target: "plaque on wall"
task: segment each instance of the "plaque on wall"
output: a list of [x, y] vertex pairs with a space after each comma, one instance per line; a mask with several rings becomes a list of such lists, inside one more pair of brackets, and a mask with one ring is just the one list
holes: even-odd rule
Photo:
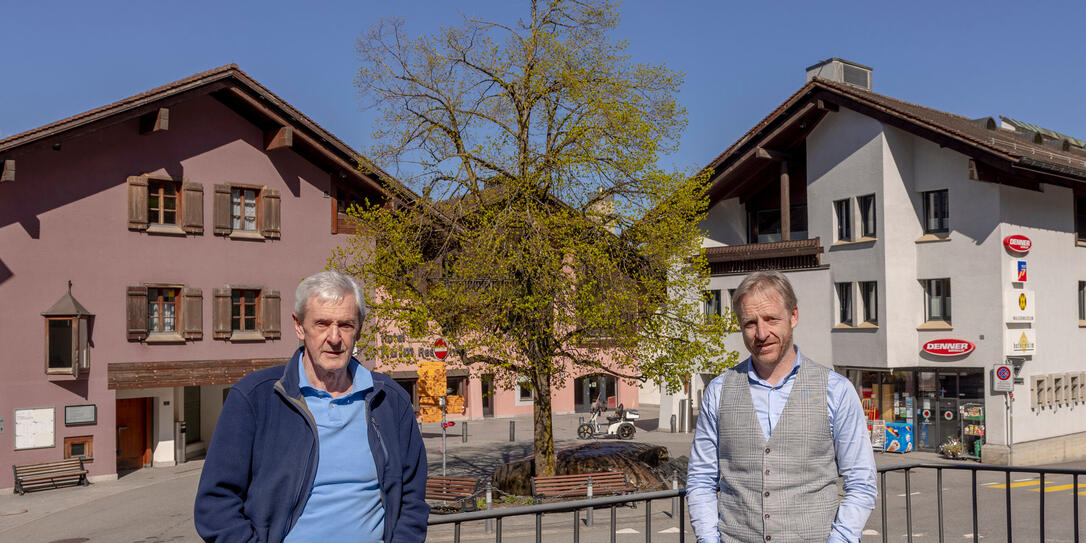
[[65, 426], [71, 426], [92, 425], [97, 424], [96, 405], [91, 404], [87, 405], [77, 405], [65, 406]]
[[43, 408], [14, 409], [15, 427], [15, 450], [42, 448], [55, 447], [55, 432], [54, 428], [55, 418], [55, 410], [52, 406]]

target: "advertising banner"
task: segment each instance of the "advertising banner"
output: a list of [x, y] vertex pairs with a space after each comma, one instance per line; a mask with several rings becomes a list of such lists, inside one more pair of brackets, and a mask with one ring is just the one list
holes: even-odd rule
[[1031, 329], [1010, 329], [1005, 331], [1004, 352], [1004, 356], [1034, 355], [1036, 344], [1035, 331]]
[[1013, 289], [1004, 292], [1004, 306], [1005, 322], [1010, 323], [1032, 323], [1035, 319], [1035, 294], [1033, 290], [1017, 289]]

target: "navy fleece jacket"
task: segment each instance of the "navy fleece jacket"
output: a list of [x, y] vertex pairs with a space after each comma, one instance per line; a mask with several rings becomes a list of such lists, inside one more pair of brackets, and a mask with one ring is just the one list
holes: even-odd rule
[[[299, 357], [297, 351], [287, 365], [262, 370], [245, 377], [231, 388], [209, 447], [195, 501], [194, 519], [198, 533], [208, 542], [281, 542], [300, 515], [310, 492], [316, 471], [318, 446], [316, 427], [299, 390], [298, 375]], [[426, 456], [410, 399], [405, 390], [387, 376], [374, 372], [374, 393], [367, 396], [368, 434], [374, 463], [377, 467], [385, 510], [384, 543], [420, 542], [425, 540], [429, 507], [424, 501], [427, 472]]]

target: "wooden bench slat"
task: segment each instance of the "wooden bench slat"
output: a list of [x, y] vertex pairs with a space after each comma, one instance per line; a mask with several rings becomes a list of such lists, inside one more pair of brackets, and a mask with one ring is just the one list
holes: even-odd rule
[[628, 484], [625, 473], [619, 472], [600, 472], [582, 474], [533, 477], [533, 493], [537, 498], [562, 496], [583, 497], [587, 496], [588, 482], [591, 478], [593, 494], [619, 494], [631, 491], [633, 487]]
[[460, 501], [462, 509], [467, 510], [469, 503], [474, 508], [474, 500], [469, 499], [474, 497], [476, 488], [479, 480], [470, 478], [456, 477], [430, 476], [427, 480], [425, 490], [425, 498], [430, 500], [453, 501]]
[[82, 458], [73, 458], [57, 461], [12, 466], [14, 476], [15, 490], [16, 494], [23, 494], [26, 490], [56, 488], [59, 483], [89, 484], [88, 472], [84, 467]]

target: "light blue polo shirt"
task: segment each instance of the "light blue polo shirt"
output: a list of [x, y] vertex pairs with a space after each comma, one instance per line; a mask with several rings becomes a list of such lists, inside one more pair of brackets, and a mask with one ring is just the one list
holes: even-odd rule
[[[373, 380], [369, 371], [352, 359], [348, 366], [353, 382], [351, 392], [334, 399], [328, 392], [315, 388], [307, 378], [303, 363], [299, 360], [299, 381], [301, 392], [317, 424], [319, 453], [316, 475], [309, 498], [300, 517], [284, 541], [290, 543], [321, 541], [357, 541], [376, 542], [382, 540], [384, 527], [384, 507], [381, 500], [377, 471], [369, 444], [365, 397], [373, 391]], [[303, 459], [299, 458], [299, 469], [303, 469]], [[283, 489], [285, 497], [290, 489]]]

